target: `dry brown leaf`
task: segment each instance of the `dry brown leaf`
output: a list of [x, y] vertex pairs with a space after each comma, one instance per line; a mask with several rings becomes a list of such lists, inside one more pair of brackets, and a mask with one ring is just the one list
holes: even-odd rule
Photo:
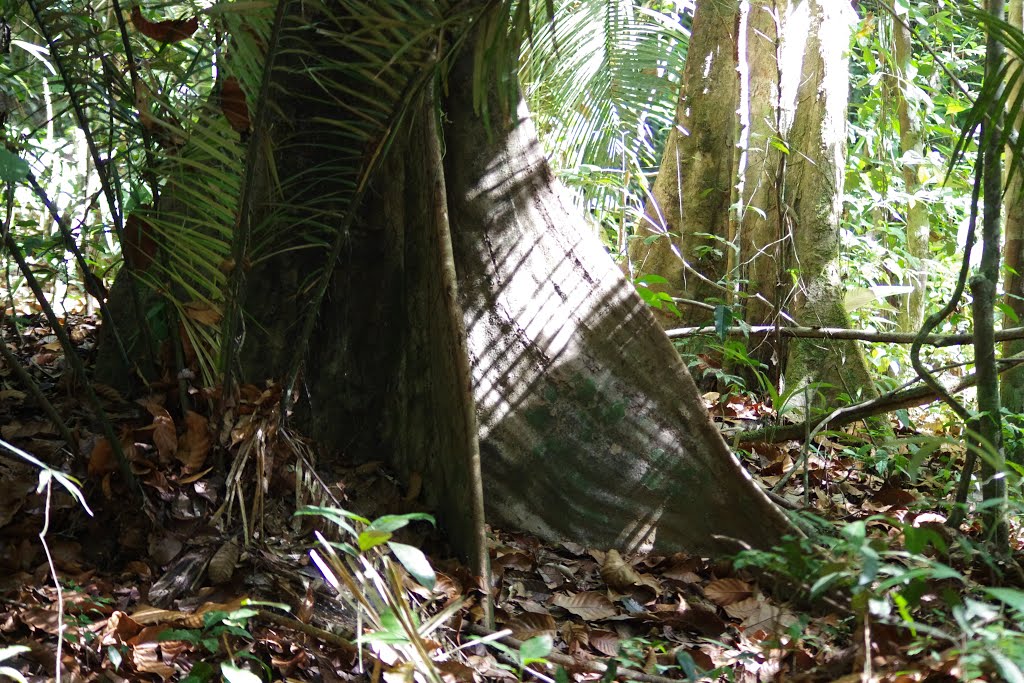
[[153, 401], [146, 401], [142, 403], [153, 417], [152, 429], [153, 433], [153, 443], [157, 450], [161, 464], [167, 464], [172, 461], [177, 451], [178, 441], [173, 419], [167, 409]]
[[716, 604], [723, 607], [745, 599], [752, 596], [753, 592], [751, 586], [747, 583], [739, 579], [730, 578], [716, 580], [711, 582], [704, 587], [704, 592], [705, 596]]
[[142, 15], [140, 8], [137, 6], [131, 9], [131, 22], [140, 33], [158, 42], [167, 44], [180, 42], [192, 36], [198, 28], [198, 17], [192, 17], [187, 19], [167, 20], [154, 22], [147, 19]]
[[230, 580], [234, 572], [240, 553], [240, 546], [233, 540], [229, 540], [217, 550], [211, 559], [208, 568], [208, 575], [211, 582], [216, 585], [226, 583]]
[[568, 594], [559, 594], [554, 596], [552, 603], [557, 606], [562, 607], [571, 613], [588, 621], [605, 619], [616, 615], [617, 611], [612, 603], [603, 593], [595, 592], [581, 592], [574, 595]]
[[212, 438], [207, 419], [201, 415], [191, 410], [185, 414], [186, 430], [178, 441], [176, 457], [183, 464], [186, 471], [191, 472], [197, 471], [204, 465], [212, 444]]
[[617, 634], [611, 631], [603, 630], [592, 630], [589, 635], [589, 645], [602, 654], [613, 657], [618, 655], [620, 642], [620, 639]]
[[512, 636], [520, 641], [524, 641], [534, 637], [546, 635], [554, 636], [556, 632], [556, 624], [554, 618], [548, 614], [524, 613], [511, 621], [507, 627], [512, 630]]
[[184, 303], [184, 313], [190, 319], [208, 326], [214, 326], [219, 325], [223, 317], [221, 312], [212, 305], [200, 302], [192, 302]]
[[617, 550], [611, 549], [606, 553], [604, 561], [600, 569], [600, 574], [605, 583], [614, 590], [625, 591], [631, 586], [641, 584], [642, 580], [641, 576], [634, 570], [632, 566], [623, 559]]
[[96, 441], [90, 454], [87, 468], [87, 472], [90, 477], [100, 478], [108, 474], [115, 472], [118, 468], [118, 464], [111, 445], [109, 441], [106, 437], [99, 437]]
[[762, 598], [752, 596], [743, 600], [724, 606], [724, 611], [731, 617], [743, 621], [758, 611], [763, 601]]

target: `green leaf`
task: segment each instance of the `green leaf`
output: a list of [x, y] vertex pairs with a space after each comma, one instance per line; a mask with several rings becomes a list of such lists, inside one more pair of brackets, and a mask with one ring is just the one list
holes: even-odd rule
[[545, 663], [547, 655], [552, 651], [553, 645], [553, 638], [548, 634], [533, 637], [525, 641], [521, 644], [519, 653], [521, 664], [524, 666], [534, 663]]
[[643, 285], [662, 284], [668, 284], [668, 280], [662, 276], [654, 274], [646, 274], [635, 279], [635, 283]]
[[225, 679], [229, 683], [262, 683], [262, 679], [255, 674], [247, 670], [241, 669], [230, 663], [225, 662], [221, 664], [221, 672]]
[[733, 321], [733, 313], [730, 307], [722, 305], [717, 305], [714, 311], [714, 319], [716, 332], [721, 341], [725, 341], [728, 333], [728, 329], [731, 325]]
[[409, 513], [401, 515], [388, 515], [382, 516], [374, 520], [370, 524], [368, 529], [372, 530], [392, 532], [404, 527], [412, 521], [427, 521], [436, 527], [436, 523], [432, 515], [425, 513]]
[[376, 530], [367, 530], [359, 534], [358, 539], [358, 543], [360, 550], [365, 551], [382, 544], [388, 541], [392, 536], [391, 532]]
[[419, 549], [413, 546], [392, 541], [388, 543], [389, 547], [408, 572], [412, 575], [415, 580], [428, 589], [432, 590], [436, 582], [436, 575], [424, 553]]
[[1024, 614], [1024, 591], [1011, 588], [985, 588], [984, 591], [996, 599], [1008, 605], [1022, 614]]
[[358, 641], [363, 643], [368, 642], [377, 642], [397, 644], [402, 644], [410, 642], [398, 618], [391, 609], [387, 609], [380, 613], [380, 628], [375, 632], [363, 635], [359, 637]]
[[28, 163], [2, 146], [0, 146], [0, 180], [11, 183], [19, 182], [28, 176], [30, 169]]

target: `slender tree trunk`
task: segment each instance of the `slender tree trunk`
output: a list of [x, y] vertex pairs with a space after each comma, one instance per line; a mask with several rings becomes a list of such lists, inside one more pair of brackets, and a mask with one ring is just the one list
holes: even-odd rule
[[[798, 292], [794, 304], [795, 317], [801, 325], [828, 327], [849, 327], [849, 320], [843, 304], [843, 288], [839, 278], [840, 239], [839, 226], [846, 152], [846, 127], [849, 79], [847, 50], [855, 16], [847, 0], [812, 0], [797, 7], [786, 28], [787, 52], [802, 50], [803, 60], [796, 100], [797, 106], [791, 137], [786, 193], [787, 211], [791, 211], [795, 253], [794, 266], [799, 272]], [[843, 394], [856, 399], [877, 396], [860, 347], [854, 341], [822, 341], [801, 339], [791, 341], [786, 372], [786, 388], [793, 391], [794, 405], [805, 403], [802, 387], [817, 382], [824, 385], [814, 391], [830, 406]], [[799, 40], [805, 26], [806, 41]]]
[[[788, 0], [776, 0], [769, 3], [753, 3], [748, 6], [744, 46], [740, 53], [741, 97], [740, 111], [739, 224], [738, 276], [744, 296], [740, 298], [742, 319], [752, 325], [790, 323], [779, 316], [787, 306], [790, 289], [785, 288], [788, 247], [784, 239], [784, 189], [786, 156], [781, 152], [782, 141], [788, 139], [792, 116], [792, 107], [784, 109], [780, 98], [781, 68], [781, 29], [788, 14]], [[784, 357], [784, 340], [770, 336], [752, 350], [752, 355], [768, 365], [776, 376]]]
[[[730, 209], [734, 179], [733, 152], [736, 135], [736, 111], [738, 99], [738, 77], [736, 71], [738, 0], [708, 0], [698, 4], [693, 20], [691, 35], [675, 126], [669, 136], [652, 194], [645, 211], [645, 221], [630, 249], [630, 259], [636, 274], [657, 274], [669, 280], [662, 289], [675, 295], [703, 302], [728, 300], [728, 290], [714, 285], [725, 278], [733, 236], [730, 232]], [[693, 324], [708, 320], [707, 311], [695, 308], [683, 308], [682, 321]], [[663, 323], [672, 326], [679, 324], [679, 318], [663, 316]]]
[[[1019, 324], [1024, 320], [1024, 167], [1018, 166], [1015, 173], [1007, 178], [1007, 185], [1004, 197], [1004, 213], [1005, 239], [1003, 249], [1005, 306], [1012, 311], [1018, 322], [1014, 322], [1011, 315], [1004, 317], [1004, 326]], [[1024, 414], [1024, 367], [1008, 371], [1001, 376], [1001, 401], [1008, 414], [1008, 422], [1018, 430], [1024, 430], [1024, 421], [1019, 416]], [[1007, 21], [1019, 28], [1024, 28], [1024, 0], [1010, 0], [1007, 4]], [[1017, 438], [1007, 443], [1006, 459], [1024, 466], [1024, 438]], [[1002, 353], [1004, 357], [1024, 351], [1024, 340], [1003, 342]], [[1018, 118], [1013, 124], [1019, 137], [1023, 129], [1022, 119]], [[1018, 95], [1012, 92], [1008, 101], [1014, 101]], [[1018, 69], [1024, 67], [1018, 60], [1014, 67]], [[1014, 164], [1008, 163], [1008, 168]]]
[[918, 331], [923, 323], [926, 309], [930, 257], [929, 242], [930, 224], [928, 205], [914, 196], [923, 188], [918, 173], [920, 163], [924, 161], [923, 129], [922, 98], [915, 94], [921, 92], [913, 81], [910, 68], [912, 56], [911, 34], [905, 13], [902, 21], [893, 17], [893, 57], [897, 81], [898, 113], [902, 159], [902, 171], [905, 192], [909, 198], [905, 216], [906, 226], [907, 251], [910, 258], [907, 273], [907, 284], [913, 287], [913, 291], [900, 297], [898, 325], [900, 331], [913, 332]]

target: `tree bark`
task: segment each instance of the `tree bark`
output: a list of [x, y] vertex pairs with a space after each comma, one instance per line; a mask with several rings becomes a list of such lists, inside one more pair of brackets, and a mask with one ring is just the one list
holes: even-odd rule
[[[792, 116], [792, 107], [784, 108], [780, 96], [782, 62], [780, 29], [789, 11], [789, 0], [776, 0], [769, 3], [753, 3], [748, 10], [744, 49], [740, 54], [741, 94], [740, 115], [741, 123], [739, 184], [739, 250], [738, 277], [745, 296], [741, 296], [741, 318], [750, 325], [790, 324], [779, 316], [787, 308], [789, 291], [785, 287], [789, 245], [785, 242], [784, 191], [786, 155], [781, 152], [782, 141], [788, 139]], [[765, 363], [776, 380], [784, 357], [784, 340], [767, 337], [751, 351], [751, 355]]]
[[[444, 184], [476, 406], [488, 522], [533, 532], [548, 540], [568, 540], [594, 547], [634, 550], [656, 542], [660, 548], [706, 554], [732, 552], [744, 545], [768, 547], [795, 530], [786, 518], [750, 480], [708, 417], [694, 383], [651, 312], [571, 205], [547, 164], [524, 104], [508, 115], [492, 100], [488, 125], [474, 112], [472, 49], [453, 64], [444, 110]], [[405, 132], [395, 140], [358, 219], [347, 233], [305, 362], [293, 421], [328, 452], [389, 462], [402, 476], [422, 475], [425, 503], [435, 508], [456, 547], [472, 555], [471, 486], [464, 450], [471, 439], [464, 410], [468, 388], [458, 382], [457, 335], [446, 312], [438, 229], [437, 166], [424, 143], [429, 112], [414, 106]], [[247, 278], [245, 337], [239, 358], [249, 382], [283, 375], [292, 361], [294, 332], [309, 290], [308, 274], [323, 266], [323, 252], [283, 249], [258, 264]], [[331, 103], [298, 68], [284, 71], [295, 81], [279, 84], [280, 91], [308, 93], [279, 103], [277, 174], [303, 181], [285, 201], [329, 216], [339, 177], [319, 171], [340, 144], [329, 121]]]
[[[790, 141], [790, 153], [785, 198], [793, 216], [794, 266], [799, 269], [798, 291], [794, 303], [794, 316], [801, 326], [849, 327], [849, 320], [843, 304], [843, 290], [839, 277], [840, 240], [839, 223], [842, 207], [842, 181], [845, 168], [848, 89], [848, 47], [854, 14], [848, 0], [813, 0], [798, 7], [787, 24], [785, 49], [791, 59], [802, 50], [803, 60], [796, 96], [797, 106]], [[801, 339], [791, 341], [784, 383], [795, 407], [806, 403], [802, 388], [817, 383], [814, 394], [831, 407], [843, 394], [854, 399], [877, 396], [861, 349], [854, 341], [822, 341]]]
[[[738, 99], [738, 78], [736, 70], [738, 0], [710, 0], [699, 3], [695, 11], [675, 125], [669, 135], [650, 200], [645, 209], [645, 219], [630, 248], [630, 260], [636, 275], [654, 274], [667, 278], [668, 284], [651, 288], [698, 301], [727, 301], [728, 290], [714, 285], [725, 278], [733, 237], [730, 233], [730, 209], [734, 179], [733, 151], [736, 137], [736, 111]], [[689, 324], [698, 324], [708, 319], [703, 311], [689, 308], [682, 310], [682, 320]], [[666, 315], [660, 317], [666, 325], [676, 325], [680, 318]]]
[[[1003, 248], [1004, 270], [1004, 304], [1016, 317], [1017, 321], [1024, 320], [1024, 167], [1018, 165], [1015, 172], [1007, 177], [1007, 185], [1004, 197], [1004, 222], [1005, 236]], [[1024, 414], [1024, 368], [1015, 368], [1001, 376], [1000, 394], [1001, 402], [1007, 413], [1007, 423], [1017, 430], [1024, 430], [1024, 421], [1019, 416]], [[1010, 0], [1007, 4], [1007, 21], [1018, 28], [1024, 28], [1024, 2], [1020, 0]], [[1024, 465], [1024, 437], [1006, 441], [1006, 458], [1019, 465]], [[1002, 356], [1008, 356], [1024, 351], [1024, 340], [1016, 340], [1002, 343]], [[1022, 116], [1011, 122], [1019, 137], [1022, 132]], [[1012, 152], [1007, 151], [1007, 168], [1012, 168]], [[1015, 69], [1024, 67], [1019, 60], [1015, 60]], [[1010, 93], [1009, 101], [1014, 101], [1018, 94]], [[1011, 54], [1007, 59], [1015, 59]]]
[[909, 198], [905, 213], [907, 249], [910, 259], [907, 272], [907, 282], [914, 290], [900, 297], [898, 325], [900, 331], [909, 333], [918, 331], [923, 323], [926, 309], [930, 255], [929, 245], [930, 225], [928, 205], [914, 196], [923, 188], [918, 175], [919, 166], [924, 160], [922, 107], [924, 95], [914, 83], [911, 76], [912, 45], [910, 27], [905, 23], [909, 17], [905, 14], [900, 17], [893, 17], [893, 56], [897, 80], [898, 116], [900, 130], [901, 162], [905, 193]]

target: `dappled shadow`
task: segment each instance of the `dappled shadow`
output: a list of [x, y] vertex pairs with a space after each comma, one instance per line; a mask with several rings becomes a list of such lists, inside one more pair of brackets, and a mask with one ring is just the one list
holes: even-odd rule
[[452, 120], [447, 138], [449, 205], [480, 425], [488, 518], [492, 523], [601, 547], [636, 548], [657, 537], [658, 544], [700, 552], [736, 548], [715, 538], [716, 533], [754, 545], [768, 545], [789, 529], [783, 517], [750, 482], [707, 417], [694, 384], [653, 316], [569, 203], [551, 173], [523, 106], [515, 124], [504, 129], [493, 125], [491, 142], [470, 108], [451, 104]]

